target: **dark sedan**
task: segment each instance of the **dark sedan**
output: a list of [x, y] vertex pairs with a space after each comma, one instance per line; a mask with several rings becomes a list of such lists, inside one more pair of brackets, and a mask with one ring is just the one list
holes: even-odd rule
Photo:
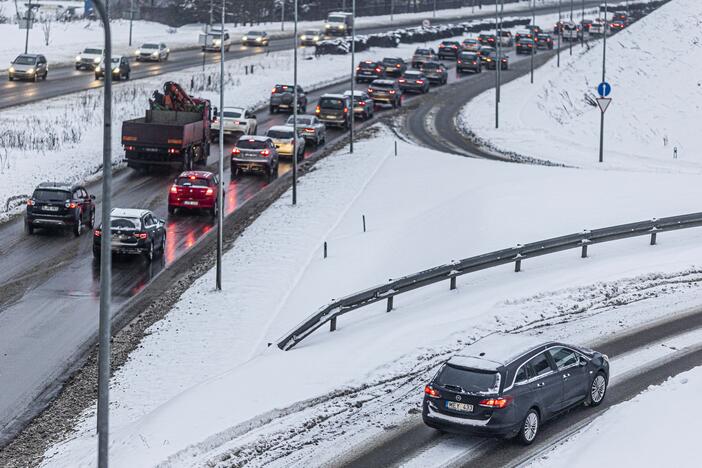
[[428, 79], [430, 83], [435, 84], [446, 84], [448, 77], [448, 72], [446, 67], [442, 64], [438, 62], [426, 62], [421, 66], [421, 70]]
[[429, 81], [425, 75], [420, 71], [407, 71], [398, 81], [399, 85], [403, 92], [428, 93], [430, 86]]
[[[488, 53], [486, 57], [486, 65], [487, 69], [492, 70], [496, 70], [497, 66], [498, 59], [498, 55], [497, 51], [493, 51]], [[503, 53], [499, 59], [501, 65], [500, 68], [502, 70], [507, 70], [509, 67], [509, 57]]]
[[446, 59], [455, 60], [460, 49], [460, 43], [457, 41], [443, 41], [438, 48], [438, 55], [439, 59]]
[[93, 253], [96, 258], [100, 258], [102, 239], [106, 237], [110, 244], [112, 253], [123, 254], [144, 254], [149, 261], [153, 260], [157, 254], [161, 255], [165, 252], [166, 238], [165, 221], [155, 217], [151, 211], [142, 209], [130, 209], [116, 208], [111, 211], [110, 222], [110, 232], [104, 232], [102, 224], [94, 230], [93, 241]]
[[383, 63], [367, 60], [359, 63], [355, 71], [355, 81], [358, 83], [365, 82], [365, 81], [369, 82], [384, 76]]
[[496, 45], [496, 36], [493, 34], [481, 34], [478, 36], [478, 40], [481, 45], [492, 46]]
[[540, 33], [542, 34], [538, 34], [536, 38], [537, 40], [536, 44], [538, 49], [544, 49], [551, 50], [554, 46], [552, 37], [548, 34]]
[[598, 406], [605, 398], [609, 377], [609, 361], [606, 355], [585, 348], [554, 342], [544, 342], [541, 338], [514, 334], [493, 334], [470, 345], [463, 355], [453, 357], [444, 364], [425, 388], [422, 416], [425, 424], [441, 431], [505, 437], [517, 437], [520, 442], [527, 445], [534, 441], [543, 422], [576, 405]]
[[516, 46], [516, 54], [529, 54], [536, 53], [536, 45], [534, 40], [525, 38], [519, 41]]

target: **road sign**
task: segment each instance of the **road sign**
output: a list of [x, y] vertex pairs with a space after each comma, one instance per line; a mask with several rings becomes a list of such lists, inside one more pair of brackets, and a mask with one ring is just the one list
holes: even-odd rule
[[601, 97], [596, 99], [598, 105], [602, 113], [604, 114], [609, 106], [612, 100], [612, 98]]
[[611, 92], [611, 86], [610, 84], [606, 82], [601, 82], [597, 87], [597, 91], [600, 97], [607, 97]]
[[422, 21], [422, 25], [424, 28], [428, 28], [431, 24], [431, 23], [429, 19], [425, 19]]

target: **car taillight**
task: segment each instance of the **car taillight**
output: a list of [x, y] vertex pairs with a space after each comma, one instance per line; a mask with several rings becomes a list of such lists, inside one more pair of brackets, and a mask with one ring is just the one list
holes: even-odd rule
[[94, 234], [95, 237], [101, 237], [101, 230], [99, 229], [95, 229]]
[[431, 398], [440, 398], [441, 396], [440, 392], [429, 385], [427, 385], [424, 390], [425, 394]]
[[453, 49], [457, 49], [457, 46], [454, 45], [450, 47]]
[[135, 150], [135, 147], [133, 146], [128, 146], [130, 145], [126, 146], [125, 145], [125, 150], [127, 151], [131, 151]]
[[234, 121], [234, 125], [240, 125], [240, 121]]
[[304, 131], [309, 132], [313, 132], [316, 130], [313, 128], [305, 128]]
[[173, 184], [170, 189], [170, 193], [175, 193], [173, 194], [177, 193], [177, 185]]
[[34, 206], [35, 204], [34, 200], [32, 199], [28, 199], [27, 201], [27, 205], [30, 206]]
[[233, 154], [231, 155], [236, 155], [240, 154], [240, 149], [236, 147], [234, 148], [233, 148], [231, 153]]
[[134, 237], [144, 240], [148, 238], [148, 234], [146, 233], [142, 233], [136, 232], [138, 233], [134, 233]]
[[271, 94], [275, 94], [276, 92], [276, 88], [273, 88], [271, 92]]
[[76, 206], [78, 205], [74, 202], [68, 202], [68, 200], [65, 204], [65, 207], [70, 209], [78, 207]]
[[501, 409], [506, 407], [513, 401], [513, 397], [509, 396], [504, 396], [504, 397], [484, 399], [479, 402], [479, 406]]
[[374, 69], [376, 70], [375, 71], [378, 73], [382, 72], [380, 71], [382, 70], [378, 67]]
[[207, 188], [206, 193], [207, 196], [209, 196], [213, 195], [214, 191], [212, 188]]
[[400, 83], [405, 83], [406, 81], [405, 79], [401, 79], [397, 81]]
[[318, 114], [321, 112], [320, 107], [318, 104], [315, 109], [315, 113]]
[[423, 84], [424, 82], [424, 80], [416, 80], [416, 83], [419, 84]]
[[173, 148], [169, 148], [168, 150], [168, 154], [177, 154], [181, 151], [179, 149]]
[[359, 105], [361, 106], [365, 106], [366, 104], [366, 102], [364, 101], [359, 101]]
[[458, 60], [457, 63], [460, 64], [463, 62], [460, 60]]
[[360, 66], [356, 67], [356, 70], [357, 72], [360, 71]]
[[395, 94], [395, 90], [391, 90], [390, 89], [389, 94]]
[[270, 154], [270, 150], [266, 149], [265, 149], [261, 151], [260, 150], [260, 154], [264, 156], [269, 156]]
[[475, 61], [473, 61], [472, 64], [474, 64], [474, 65], [478, 63]]
[[344, 107], [343, 111], [344, 113], [348, 113], [348, 108], [346, 107]]

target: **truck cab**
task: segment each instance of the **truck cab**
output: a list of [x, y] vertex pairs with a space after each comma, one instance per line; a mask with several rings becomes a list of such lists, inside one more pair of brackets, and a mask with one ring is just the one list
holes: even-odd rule
[[326, 35], [335, 36], [344, 36], [349, 35], [353, 25], [353, 16], [351, 13], [343, 12], [330, 12], [324, 24], [324, 31]]

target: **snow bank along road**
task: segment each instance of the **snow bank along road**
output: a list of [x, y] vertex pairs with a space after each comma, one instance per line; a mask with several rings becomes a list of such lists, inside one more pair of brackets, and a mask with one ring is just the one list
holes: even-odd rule
[[[465, 437], [457, 438], [450, 435], [443, 435], [424, 425], [418, 415], [415, 421], [388, 435], [380, 444], [341, 465], [345, 467], [392, 466], [419, 467], [422, 461], [432, 460], [432, 466], [455, 466], [491, 468], [519, 465], [541, 454], [554, 444], [575, 432], [612, 406], [632, 398], [651, 385], [660, 383], [670, 377], [702, 364], [702, 309], [697, 309], [689, 314], [662, 321], [604, 341], [592, 343], [592, 347], [608, 355], [612, 363], [611, 381], [604, 402], [597, 408], [577, 407], [559, 418], [543, 425], [535, 443], [528, 449], [511, 441]], [[665, 353], [663, 346], [671, 351]]]
[[[5, 442], [50, 400], [61, 385], [66, 373], [93, 343], [97, 325], [96, 311], [99, 287], [99, 272], [92, 258], [90, 236], [74, 237], [47, 233], [27, 237], [23, 232], [22, 218], [0, 225], [0, 247], [3, 257], [0, 284], [4, 294], [0, 297], [0, 371], [5, 375], [14, 375], [13, 381], [4, 383], [0, 401], [0, 443]], [[143, 290], [156, 275], [175, 262], [212, 228], [209, 218], [194, 216], [173, 216], [168, 218], [166, 253], [161, 261], [148, 264], [138, 259], [113, 262], [113, 310], [114, 314]], [[167, 218], [165, 198], [173, 173], [159, 173], [146, 176], [127, 169], [117, 174], [114, 180], [113, 206], [149, 208], [159, 217]], [[260, 178], [246, 177], [228, 184], [226, 198], [226, 214], [230, 214], [266, 185]], [[459, 76], [449, 73], [449, 83], [461, 81], [460, 87], [471, 88], [493, 74], [487, 72], [474, 76]], [[282, 124], [288, 116], [284, 114], [270, 115], [263, 110], [259, 115], [259, 134], [269, 127]], [[309, 102], [314, 103], [325, 92], [342, 92], [348, 88], [348, 82], [327, 87], [308, 94]], [[216, 164], [218, 149], [213, 146], [208, 164]], [[527, 63], [527, 57], [512, 57], [511, 64]], [[329, 138], [342, 136], [341, 131], [329, 129]], [[99, 192], [97, 183], [88, 188], [91, 193]], [[291, 166], [281, 163], [281, 173], [287, 172]], [[232, 149], [231, 141], [225, 148], [226, 155]], [[418, 98], [407, 95], [408, 102]], [[421, 99], [431, 99], [433, 92]]]
[[[92, 72], [75, 70], [73, 66], [65, 67], [54, 67], [50, 66], [50, 72], [46, 82], [32, 83], [34, 82], [8, 81], [0, 82], [0, 108], [8, 107], [79, 91], [101, 87], [103, 82], [95, 80]], [[203, 56], [199, 48], [172, 52], [168, 61], [157, 63], [133, 62], [131, 79], [153, 76], [202, 64]], [[259, 47], [247, 48], [235, 43], [232, 50], [225, 54], [225, 60], [231, 60], [251, 55], [262, 54], [271, 51], [291, 49], [293, 45], [291, 38], [271, 39], [270, 47]], [[384, 25], [357, 29], [358, 34], [368, 34], [387, 31], [389, 27]], [[465, 19], [493, 18], [494, 12], [483, 9], [480, 13], [466, 14]], [[536, 7], [537, 14], [557, 12], [557, 7], [553, 5]], [[219, 62], [219, 54], [210, 53], [204, 56], [209, 63]], [[96, 31], [95, 44], [102, 44], [102, 31]], [[585, 6], [599, 6], [600, 0], [587, 0]], [[421, 21], [412, 19], [404, 26], [419, 25]], [[456, 22], [452, 20], [435, 20], [436, 23]], [[51, 62], [51, 56], [47, 55], [49, 62]]]

